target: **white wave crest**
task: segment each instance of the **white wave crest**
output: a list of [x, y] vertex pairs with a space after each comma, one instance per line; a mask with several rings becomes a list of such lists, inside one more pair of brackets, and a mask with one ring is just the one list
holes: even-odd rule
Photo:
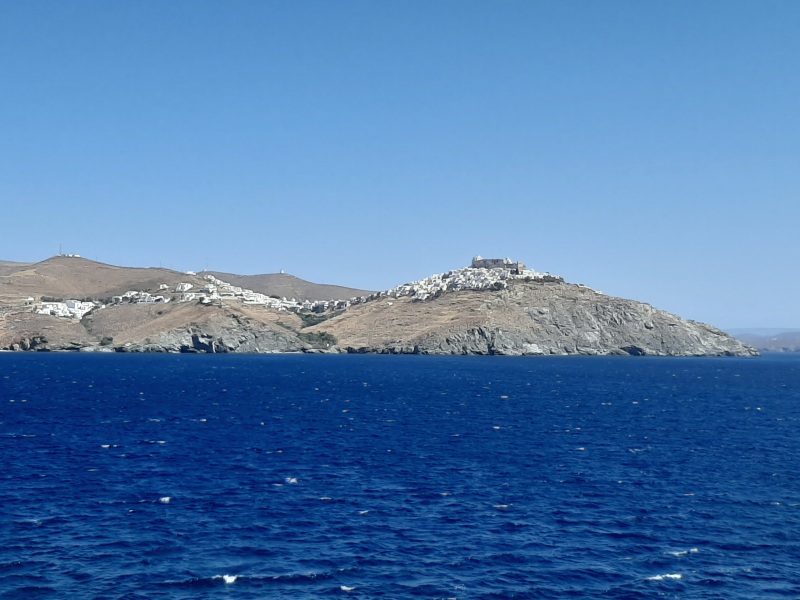
[[668, 554], [669, 554], [676, 557], [684, 556], [688, 554], [698, 553], [700, 549], [696, 548], [691, 548], [691, 549], [684, 551], [669, 552]]

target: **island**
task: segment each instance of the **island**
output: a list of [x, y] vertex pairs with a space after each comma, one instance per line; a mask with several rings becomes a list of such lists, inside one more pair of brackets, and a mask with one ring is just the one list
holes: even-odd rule
[[70, 351], [200, 353], [370, 353], [385, 354], [541, 356], [548, 355], [723, 356], [757, 356], [758, 351], [715, 327], [676, 316], [646, 303], [614, 297], [508, 258], [473, 258], [469, 265], [377, 292], [307, 282], [287, 274], [245, 276], [213, 272], [179, 272], [166, 269], [117, 267], [73, 255], [59, 255], [36, 264], [0, 262], [0, 349], [10, 351]]

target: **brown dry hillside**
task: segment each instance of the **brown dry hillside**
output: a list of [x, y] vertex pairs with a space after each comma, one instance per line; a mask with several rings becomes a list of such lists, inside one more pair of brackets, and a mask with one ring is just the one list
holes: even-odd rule
[[81, 347], [94, 345], [98, 342], [82, 325], [79, 321], [25, 312], [27, 313], [0, 314], [0, 348], [7, 348], [15, 343], [38, 339], [44, 347], [50, 342], [54, 342], [57, 349], [77, 349]]
[[328, 284], [316, 284], [288, 274], [266, 274], [245, 276], [213, 271], [205, 271], [201, 274], [210, 274], [228, 283], [265, 294], [279, 297], [294, 298], [299, 301], [306, 300], [345, 300], [359, 296], [369, 296], [374, 292]]
[[4, 261], [0, 260], [0, 276], [9, 275], [30, 265], [32, 263], [27, 263], [8, 261]]
[[448, 293], [434, 299], [416, 302], [407, 297], [397, 298], [386, 297], [353, 307], [341, 314], [312, 327], [308, 331], [333, 335], [342, 349], [369, 352], [411, 352], [427, 354], [623, 354], [646, 355], [752, 355], [757, 353], [719, 330], [704, 324], [688, 321], [640, 302], [607, 296], [585, 287], [563, 283], [518, 282], [498, 291], [463, 291]]
[[423, 303], [412, 301], [410, 297], [396, 298], [385, 298], [352, 307], [344, 313], [311, 328], [309, 330], [330, 333], [336, 337], [342, 347], [360, 348], [364, 347], [377, 348], [408, 345], [412, 346], [420, 340], [435, 335], [456, 332], [485, 325], [489, 315], [486, 302], [492, 302], [496, 295], [487, 292], [464, 291], [445, 295], [436, 300]]
[[156, 292], [160, 283], [168, 284], [172, 290], [178, 282], [187, 282], [197, 286], [203, 285], [202, 278], [160, 268], [142, 268], [120, 267], [97, 262], [82, 258], [57, 256], [38, 263], [26, 265], [6, 275], [0, 275], [0, 304], [17, 305], [26, 297], [39, 298], [43, 296], [62, 298], [93, 298], [98, 299], [122, 294], [129, 290], [150, 291]]
[[140, 342], [148, 338], [156, 339], [160, 334], [193, 327], [201, 328], [204, 324], [215, 321], [237, 320], [241, 323], [247, 322], [289, 334], [291, 326], [299, 327], [300, 319], [294, 314], [281, 315], [276, 311], [233, 303], [222, 306], [205, 306], [195, 303], [171, 302], [167, 304], [122, 304], [95, 311], [83, 320], [88, 331], [99, 340], [105, 337], [113, 338], [116, 345], [131, 342]]

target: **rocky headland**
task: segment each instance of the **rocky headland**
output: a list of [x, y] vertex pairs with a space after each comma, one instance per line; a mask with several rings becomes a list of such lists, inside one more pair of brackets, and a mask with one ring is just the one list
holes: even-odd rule
[[[72, 257], [55, 257], [37, 264], [7, 263], [0, 275], [0, 349], [16, 351], [75, 351], [205, 353], [341, 352], [346, 353], [527, 355], [754, 356], [758, 351], [714, 327], [681, 318], [641, 302], [608, 296], [584, 286], [567, 283], [561, 277], [539, 272], [508, 260], [493, 261], [477, 257], [469, 268], [458, 269], [377, 293], [329, 286], [320, 287], [294, 278], [305, 292], [303, 298], [287, 298], [271, 292], [269, 282], [289, 283], [288, 276], [239, 278], [235, 283], [260, 282], [260, 291], [223, 281], [224, 274], [180, 273], [163, 269], [127, 269]], [[340, 293], [338, 298], [325, 298], [332, 290]], [[361, 294], [347, 299], [341, 297], [344, 292]]]

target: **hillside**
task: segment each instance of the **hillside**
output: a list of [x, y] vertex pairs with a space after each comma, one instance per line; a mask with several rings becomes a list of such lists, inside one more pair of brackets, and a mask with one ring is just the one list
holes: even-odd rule
[[0, 276], [8, 275], [12, 273], [22, 269], [30, 265], [30, 263], [26, 263], [9, 261], [0, 261]]
[[[216, 284], [199, 277], [162, 269], [123, 268], [74, 257], [56, 257], [33, 265], [11, 265], [9, 274], [0, 276], [0, 350], [94, 350], [132, 352], [296, 352], [301, 351], [443, 354], [552, 355], [661, 355], [682, 356], [754, 355], [758, 352], [718, 329], [669, 314], [644, 303], [607, 296], [585, 287], [566, 283], [559, 277], [533, 271], [470, 267], [439, 274], [377, 294], [335, 286], [320, 286], [288, 275], [240, 276], [215, 272]], [[366, 296], [351, 303], [277, 301], [267, 294], [305, 299]], [[57, 308], [40, 301], [44, 298], [93, 299], [95, 304]], [[178, 283], [193, 284], [192, 292], [178, 291]], [[142, 293], [122, 296], [130, 290]]]
[[130, 290], [157, 291], [160, 284], [166, 284], [172, 288], [180, 282], [187, 282], [197, 286], [204, 285], [202, 278], [160, 268], [143, 268], [119, 267], [75, 257], [57, 256], [38, 263], [23, 265], [0, 277], [0, 306], [19, 306], [26, 297], [85, 298], [100, 299], [122, 294]]
[[222, 280], [241, 287], [272, 296], [294, 298], [300, 301], [305, 300], [345, 300], [360, 296], [368, 296], [374, 292], [328, 284], [316, 284], [291, 275], [282, 273], [276, 274], [247, 275], [245, 276], [213, 271], [203, 271], [201, 275], [210, 274]]
[[602, 355], [615, 354], [692, 356], [697, 355], [756, 355], [755, 351], [723, 332], [707, 325], [686, 320], [643, 303], [607, 296], [585, 287], [559, 282], [534, 282], [514, 281], [505, 289], [497, 291], [463, 291], [445, 294], [435, 299], [419, 302], [407, 297], [387, 298], [354, 307], [343, 314], [315, 326], [310, 330], [330, 334], [336, 338], [340, 347], [354, 352], [445, 354], [563, 355], [574, 354]]

